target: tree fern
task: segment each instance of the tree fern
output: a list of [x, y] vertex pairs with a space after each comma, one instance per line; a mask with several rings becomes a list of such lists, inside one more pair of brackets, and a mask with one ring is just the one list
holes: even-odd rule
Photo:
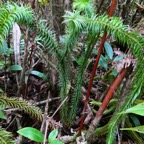
[[37, 107], [33, 105], [28, 103], [27, 101], [23, 100], [19, 100], [16, 98], [10, 98], [2, 96], [0, 96], [0, 106], [5, 108], [6, 107], [18, 108], [28, 114], [32, 117], [41, 121], [42, 121], [43, 117], [43, 115], [40, 109]]
[[15, 142], [12, 137], [12, 134], [11, 133], [4, 130], [5, 129], [0, 128], [0, 143], [3, 144], [15, 144]]

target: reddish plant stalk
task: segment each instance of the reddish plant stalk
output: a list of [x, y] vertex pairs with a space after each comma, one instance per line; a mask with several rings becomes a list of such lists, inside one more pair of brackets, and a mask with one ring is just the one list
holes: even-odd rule
[[97, 113], [96, 112], [96, 117], [94, 118], [99, 118], [101, 115], [102, 117], [102, 115], [104, 111], [107, 107], [107, 105], [108, 105], [110, 100], [112, 99], [114, 92], [120, 84], [123, 79], [125, 76], [128, 70], [128, 68], [123, 68], [119, 74], [115, 79], [111, 86], [110, 86], [108, 91], [99, 109]]
[[[79, 136], [83, 127], [84, 117], [85, 117], [84, 115], [89, 98], [90, 94], [90, 93], [92, 86], [94, 78], [98, 64], [101, 54], [103, 50], [104, 43], [106, 40], [107, 32], [105, 31], [100, 44], [99, 51], [98, 49], [98, 54], [95, 61], [92, 73], [91, 72], [91, 77], [88, 88], [86, 97], [84, 103], [84, 107], [82, 112], [81, 123], [80, 121], [80, 126], [78, 134]], [[114, 11], [117, 1], [118, 0], [112, 0], [112, 3], [108, 13], [108, 17], [111, 17], [113, 15]]]
[[96, 127], [100, 120], [103, 114], [103, 113], [106, 109], [109, 103], [112, 98], [115, 91], [120, 84], [123, 79], [125, 76], [128, 70], [128, 68], [123, 68], [119, 74], [117, 76], [109, 88], [110, 89], [106, 92], [108, 93], [106, 94], [104, 99], [99, 109], [96, 114], [95, 118], [94, 119], [91, 123], [89, 127], [89, 129], [87, 135], [87, 139], [91, 139], [90, 138], [94, 132], [96, 128]]

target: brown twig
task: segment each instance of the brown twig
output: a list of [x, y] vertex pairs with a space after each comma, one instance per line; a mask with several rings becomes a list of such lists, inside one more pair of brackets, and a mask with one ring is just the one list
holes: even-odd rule
[[44, 138], [44, 143], [42, 144], [46, 144], [47, 140], [47, 135], [49, 123], [52, 119], [62, 106], [68, 98], [69, 97], [66, 97], [59, 106], [53, 114], [48, 120], [47, 118], [46, 125], [46, 126]]
[[42, 122], [40, 131], [43, 132], [45, 129], [46, 120], [48, 115], [49, 102], [50, 96], [50, 90], [48, 93], [48, 97], [47, 98], [45, 107], [44, 118]]

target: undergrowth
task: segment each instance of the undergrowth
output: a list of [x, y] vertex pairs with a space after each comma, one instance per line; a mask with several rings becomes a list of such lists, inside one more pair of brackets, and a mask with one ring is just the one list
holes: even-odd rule
[[[109, 18], [105, 15], [95, 15], [92, 4], [94, 3], [86, 1], [81, 7], [78, 6], [81, 1], [75, 1], [73, 4], [73, 12], [67, 11], [64, 16], [65, 34], [58, 40], [56, 39], [55, 34], [51, 29], [47, 27], [45, 21], [39, 20], [37, 24], [32, 10], [29, 7], [19, 6], [15, 4], [9, 4], [9, 3], [1, 5], [0, 10], [0, 45], [2, 45], [4, 39], [6, 39], [12, 27], [14, 22], [24, 25], [31, 29], [36, 28], [37, 36], [36, 41], [44, 45], [46, 50], [54, 56], [57, 60], [57, 64], [59, 79], [60, 96], [62, 102], [69, 95], [69, 100], [65, 102], [61, 109], [61, 119], [64, 125], [71, 126], [76, 116], [76, 112], [80, 101], [82, 97], [81, 91], [81, 87], [83, 83], [83, 77], [84, 73], [87, 68], [88, 60], [95, 45], [97, 41], [106, 30], [108, 35], [112, 35], [113, 38], [118, 41], [123, 45], [126, 45], [130, 49], [137, 60], [137, 64], [133, 81], [129, 92], [122, 107], [116, 112], [119, 113], [124, 110], [131, 106], [137, 97], [141, 94], [144, 81], [143, 65], [144, 61], [143, 55], [144, 53], [144, 39], [138, 35], [130, 31], [129, 27], [123, 24], [122, 20], [117, 17], [113, 17]], [[42, 119], [42, 115], [38, 108], [31, 106], [27, 105], [26, 101], [21, 101], [4, 97], [0, 97], [0, 105], [6, 105], [19, 108], [25, 112], [40, 120]], [[73, 61], [72, 57], [76, 55], [74, 51], [79, 42], [82, 35], [85, 35], [85, 40], [82, 46], [87, 50], [82, 53], [83, 58], [78, 68], [78, 74], [73, 77], [75, 77], [74, 81], [70, 76], [71, 71], [71, 65]], [[109, 123], [109, 127], [108, 134], [107, 143], [111, 143], [116, 132], [117, 123], [123, 115], [116, 114], [111, 117], [111, 121]]]

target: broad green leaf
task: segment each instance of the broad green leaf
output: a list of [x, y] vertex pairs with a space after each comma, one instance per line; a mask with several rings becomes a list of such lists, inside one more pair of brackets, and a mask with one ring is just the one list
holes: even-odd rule
[[31, 70], [31, 74], [43, 79], [44, 80], [48, 82], [49, 82], [49, 80], [46, 75], [38, 71], [33, 70], [32, 72]]
[[99, 62], [100, 65], [105, 68], [106, 71], [108, 69], [108, 65], [105, 57], [101, 55]]
[[58, 140], [53, 140], [53, 141], [49, 143], [51, 144], [64, 144], [64, 143]]
[[122, 128], [119, 130], [129, 130], [138, 132], [144, 134], [144, 126], [140, 126], [136, 127], [126, 128]]
[[116, 56], [113, 61], [116, 62], [114, 61], [119, 61], [123, 59], [123, 56], [119, 55], [121, 56]]
[[38, 130], [34, 128], [30, 127], [26, 127], [24, 128], [23, 128], [17, 131], [17, 133], [18, 133], [23, 136], [28, 138], [28, 139], [32, 140], [36, 142], [43, 142], [44, 138], [44, 134], [43, 134]]
[[139, 120], [134, 114], [130, 114], [129, 116], [136, 127], [137, 126], [141, 126], [141, 124]]
[[3, 68], [3, 66], [0, 66], [0, 70], [4, 69]]
[[12, 71], [21, 71], [22, 69], [23, 68], [19, 65], [13, 65], [7, 68], [9, 69], [7, 70]]
[[136, 114], [142, 116], [144, 116], [144, 103], [140, 103], [142, 104], [139, 104], [135, 106], [130, 108], [123, 112], [121, 113], [131, 113]]
[[108, 42], [105, 42], [104, 45], [105, 50], [107, 54], [110, 59], [113, 59], [113, 55], [114, 53], [112, 48]]
[[0, 109], [0, 118], [2, 119], [6, 119], [6, 117], [2, 111]]
[[57, 129], [53, 129], [55, 130], [51, 131], [48, 137], [49, 142], [51, 142], [57, 137], [58, 131]]

